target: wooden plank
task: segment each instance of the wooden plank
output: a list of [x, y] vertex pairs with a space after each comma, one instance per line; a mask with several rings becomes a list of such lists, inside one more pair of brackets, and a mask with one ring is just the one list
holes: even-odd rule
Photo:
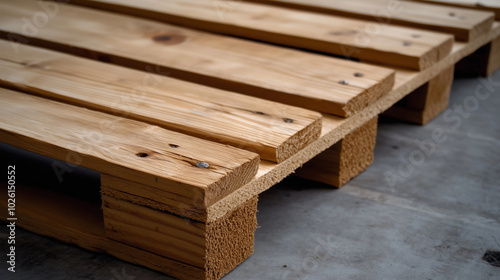
[[321, 115], [315, 112], [268, 101], [185, 82], [151, 73], [147, 73], [28, 46], [20, 46], [20, 51], [16, 53], [11, 51], [10, 42], [0, 40], [0, 85], [24, 91], [112, 114], [143, 121], [186, 134], [234, 146], [258, 153], [263, 160], [281, 162], [319, 137], [321, 130]]
[[152, 69], [156, 73], [283, 103], [341, 116], [349, 116], [367, 106], [391, 89], [394, 81], [393, 70], [375, 66], [370, 66], [350, 61], [322, 56], [228, 37], [205, 33], [138, 18], [67, 5], [59, 4], [57, 14], [49, 19], [44, 26], [33, 33], [26, 33], [22, 18], [31, 18], [40, 8], [36, 1], [22, 0], [0, 1], [0, 37], [11, 40], [13, 51], [19, 50], [18, 42], [27, 43], [104, 61], [142, 70]]
[[394, 118], [422, 125], [425, 125], [446, 109], [448, 106], [450, 93], [454, 75], [454, 66], [450, 66], [450, 67], [405, 97], [391, 108], [384, 112], [384, 115]]
[[338, 15], [372, 21], [382, 24], [394, 24], [454, 34], [456, 40], [467, 41], [474, 39], [491, 29], [494, 19], [494, 14], [486, 12], [460, 8], [442, 7], [444, 6], [423, 3], [389, 0], [356, 0], [352, 1], [334, 0], [311, 0], [307, 1], [299, 0], [245, 0], [247, 1], [280, 6], [284, 7], [333, 15]]
[[[449, 35], [413, 29], [385, 25], [376, 32], [367, 31], [367, 26], [369, 22], [294, 10], [244, 2], [239, 3], [232, 9], [221, 12], [213, 2], [204, 0], [171, 0], [167, 2], [156, 0], [135, 1], [131, 0], [77, 0], [70, 3], [84, 5], [176, 24], [199, 29], [269, 42], [289, 46], [357, 58], [363, 61], [368, 61], [420, 70], [425, 69], [448, 54], [451, 49], [452, 39]], [[413, 34], [419, 34], [420, 38], [415, 38]]]
[[[0, 137], [4, 143], [23, 149], [61, 160], [66, 161], [69, 167], [78, 165], [133, 181], [158, 187], [177, 195], [193, 199], [193, 189], [200, 192], [203, 207], [209, 206], [251, 180], [257, 172], [259, 158], [257, 154], [170, 131], [151, 125], [32, 96], [0, 88]], [[176, 149], [168, 144], [178, 144]]]
[[420, 72], [403, 69], [398, 69], [396, 73], [396, 83], [393, 90], [355, 115], [344, 119], [327, 115], [323, 115], [323, 125], [322, 136], [307, 147], [282, 163], [276, 164], [261, 161], [260, 167], [256, 177], [252, 181], [236, 191], [222, 199], [207, 209], [208, 220], [216, 218], [232, 209], [233, 205], [237, 205], [245, 201], [254, 195], [265, 191], [321, 152], [332, 146], [354, 130], [362, 126], [370, 120], [386, 110], [395, 104], [404, 97], [444, 71], [485, 44], [493, 39], [498, 37], [500, 33], [500, 24], [495, 23], [493, 30], [468, 43], [458, 42], [454, 44], [452, 54], [432, 67]]
[[[172, 0], [168, 1], [154, 0], [135, 1], [131, 0], [76, 0], [70, 2], [157, 20], [205, 30], [289, 46], [323, 52], [343, 56], [348, 56], [371, 62], [420, 70], [425, 69], [449, 54], [453, 40], [451, 35], [395, 26], [384, 26], [375, 32], [367, 29], [369, 22], [294, 10], [245, 2], [238, 3], [236, 8], [220, 13], [212, 1], [200, 0]], [[417, 38], [413, 35], [421, 35]]]
[[494, 12], [496, 15], [496, 19], [500, 21], [500, 3], [496, 0], [479, 0], [481, 1], [473, 0], [417, 0], [415, 1], [425, 2], [443, 5], [458, 7], [472, 8], [481, 10]]
[[361, 127], [355, 130], [331, 147], [321, 153], [314, 158], [307, 162], [300, 168], [295, 171], [294, 175], [307, 179], [319, 182], [340, 188], [351, 179], [358, 175], [367, 168], [374, 161], [374, 150], [376, 141], [377, 127], [377, 123], [378, 117], [375, 117]]
[[[253, 251], [253, 235], [256, 225], [257, 198], [250, 200], [246, 203], [216, 222], [202, 225], [207, 229], [207, 248], [212, 255], [218, 252], [227, 253], [226, 248], [212, 241], [219, 241], [214, 236], [217, 230], [227, 230], [226, 226], [233, 225], [244, 225], [244, 238], [230, 240], [244, 242], [236, 244], [240, 254], [234, 255], [221, 256], [220, 260], [221, 264], [212, 262], [209, 266], [201, 268], [140, 249], [106, 237], [102, 210], [100, 205], [91, 203], [50, 191], [18, 184], [16, 188], [16, 195], [18, 199], [16, 210], [16, 225], [36, 233], [47, 236], [94, 251], [107, 253], [126, 261], [153, 269], [180, 279], [193, 280], [218, 279], [228, 272], [238, 263], [250, 256]], [[0, 216], [4, 221], [7, 217], [7, 192], [2, 192], [0, 196], [1, 200], [0, 205], [1, 212]], [[221, 239], [222, 243], [230, 244], [232, 243]]]

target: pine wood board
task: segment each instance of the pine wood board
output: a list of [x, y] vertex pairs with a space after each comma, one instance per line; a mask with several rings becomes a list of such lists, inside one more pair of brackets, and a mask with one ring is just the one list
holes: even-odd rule
[[[57, 168], [62, 171], [77, 165], [137, 182], [162, 188], [178, 196], [194, 199], [193, 189], [200, 192], [203, 207], [207, 207], [251, 180], [257, 172], [259, 159], [257, 154], [163, 129], [155, 126], [41, 98], [0, 88], [0, 135], [3, 143], [67, 162], [66, 166]], [[201, 162], [210, 164], [205, 168], [199, 167]], [[168, 143], [179, 144], [176, 148], [169, 146]]]
[[246, 0], [247, 1], [273, 5], [326, 14], [343, 16], [371, 21], [375, 24], [393, 24], [453, 34], [456, 40], [464, 41], [468, 41], [491, 29], [494, 19], [494, 14], [487, 12], [461, 8], [451, 7], [445, 7], [432, 4], [390, 0], [355, 0], [351, 1], [335, 0]]
[[321, 131], [321, 114], [300, 108], [190, 83], [151, 73], [147, 73], [26, 45], [19, 46], [19, 52], [13, 52], [9, 41], [0, 40], [0, 85], [92, 109], [149, 123], [186, 134], [248, 150], [259, 154], [261, 159], [276, 162], [281, 162], [318, 138]]
[[34, 32], [26, 32], [22, 18], [31, 18], [40, 8], [35, 0], [6, 0], [0, 2], [0, 37], [11, 40], [13, 51], [20, 51], [18, 42], [26, 43], [116, 64], [169, 76], [198, 83], [326, 113], [342, 116], [349, 116], [367, 106], [391, 89], [394, 83], [394, 73], [391, 69], [308, 53], [230, 37], [206, 33], [138, 18], [69, 5], [59, 4], [57, 14], [49, 19], [44, 27]]
[[473, 8], [481, 10], [494, 12], [496, 15], [496, 19], [500, 21], [500, 3], [496, 0], [440, 0], [417, 0], [415, 1], [425, 2], [443, 5], [453, 6], [458, 7]]
[[[253, 230], [245, 230], [250, 239], [244, 248], [239, 248], [239, 256], [230, 256], [219, 258], [223, 262], [227, 262], [227, 265], [212, 262], [211, 267], [201, 268], [186, 264], [182, 262], [155, 254], [106, 237], [103, 215], [101, 205], [88, 202], [47, 190], [19, 184], [16, 187], [16, 196], [19, 201], [16, 208], [17, 225], [35, 233], [55, 238], [64, 242], [70, 243], [91, 251], [104, 252], [131, 263], [138, 264], [180, 279], [195, 279], [199, 280], [212, 279], [218, 279], [253, 253], [253, 236], [256, 224], [257, 198], [252, 199], [220, 220], [218, 224], [203, 225], [214, 228], [208, 230], [213, 234], [221, 227], [221, 223], [253, 225]], [[7, 192], [1, 192], [0, 197], [1, 218], [5, 220], [7, 216]], [[207, 236], [208, 246], [215, 246], [210, 249], [217, 251], [217, 244], [212, 244], [213, 236]]]
[[397, 69], [396, 74], [396, 85], [392, 91], [369, 106], [354, 116], [344, 119], [324, 114], [323, 123], [322, 136], [307, 147], [296, 154], [284, 162], [279, 164], [274, 164], [261, 161], [260, 167], [255, 179], [221, 200], [207, 209], [208, 220], [214, 219], [232, 209], [234, 205], [238, 205], [255, 195], [264, 191], [280, 181], [302, 165], [343, 138], [350, 133], [381, 113], [385, 111], [411, 92], [449, 68], [460, 60], [473, 52], [493, 39], [498, 37], [500, 33], [500, 23], [495, 22], [493, 29], [489, 32], [470, 42], [455, 42], [453, 48], [452, 53], [444, 59], [430, 68], [420, 72], [403, 69]]
[[447, 55], [452, 47], [453, 37], [446, 34], [404, 27], [384, 25], [376, 32], [367, 31], [370, 22], [295, 10], [246, 2], [238, 2], [233, 8], [221, 11], [219, 6], [212, 1], [200, 0], [171, 0], [167, 1], [155, 0], [136, 1], [132, 0], [75, 0], [70, 3], [84, 5], [176, 24], [198, 29], [241, 37], [293, 47], [334, 54], [344, 57], [349, 56], [365, 61], [394, 66], [420, 70], [427, 68]]

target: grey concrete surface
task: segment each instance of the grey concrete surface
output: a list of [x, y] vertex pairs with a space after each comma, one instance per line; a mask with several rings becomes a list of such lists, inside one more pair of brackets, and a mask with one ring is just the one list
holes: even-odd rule
[[[476, 78], [455, 80], [449, 109], [426, 126], [422, 127], [386, 119], [380, 120], [374, 165], [339, 190], [333, 190], [327, 186], [296, 178], [288, 178], [260, 196], [258, 217], [259, 227], [256, 232], [255, 253], [246, 261], [226, 276], [224, 280], [255, 279], [500, 279], [500, 268], [492, 266], [480, 259], [486, 250], [500, 250], [500, 72], [496, 72], [489, 84]], [[5, 262], [1, 265], [0, 279], [104, 279], [129, 280], [170, 278], [145, 268], [129, 264], [103, 254], [91, 252], [18, 229], [18, 265], [16, 274], [7, 272]], [[1, 233], [1, 252], [6, 258], [5, 228]], [[474, 96], [479, 85], [483, 94]], [[456, 106], [464, 106], [465, 114]]]

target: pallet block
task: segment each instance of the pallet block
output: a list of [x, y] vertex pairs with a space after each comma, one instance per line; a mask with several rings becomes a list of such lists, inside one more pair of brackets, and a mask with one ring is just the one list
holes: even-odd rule
[[[108, 222], [103, 216], [101, 205], [92, 203], [55, 192], [37, 187], [22, 185], [16, 185], [16, 192], [19, 202], [16, 208], [17, 225], [33, 232], [79, 246], [89, 250], [107, 253], [123, 260], [150, 268], [180, 279], [192, 280], [213, 279], [219, 279], [253, 253], [254, 233], [257, 224], [256, 217], [258, 197], [254, 197], [219, 219], [209, 223], [203, 223], [190, 220], [184, 220], [176, 216], [171, 217], [181, 219], [181, 225], [203, 228], [206, 242], [203, 244], [207, 251], [207, 255], [213, 257], [206, 260], [205, 266], [199, 267], [191, 265], [120, 242], [108, 237], [114, 235], [109, 223], [114, 224], [114, 221]], [[0, 205], [1, 209], [7, 209], [7, 192], [2, 192]], [[170, 230], [180, 238], [186, 235], [173, 228]], [[7, 219], [7, 211], [3, 211], [0, 215], [3, 220]], [[107, 201], [104, 205], [105, 213], [108, 206]], [[164, 228], [163, 224], [159, 222], [158, 226]]]
[[359, 128], [347, 135], [341, 140], [306, 163], [300, 168], [295, 171], [294, 175], [307, 179], [323, 183], [337, 187], [342, 187], [343, 185], [366, 169], [372, 163], [374, 158], [373, 154], [376, 142], [377, 126], [377, 116]]
[[425, 125], [448, 107], [449, 98], [454, 75], [454, 66], [451, 66], [405, 97], [389, 109], [383, 113], [383, 115], [409, 122], [421, 125]]
[[456, 64], [456, 72], [455, 72], [457, 76], [466, 77], [488, 76], [500, 69], [500, 37], [497, 37], [490, 42], [479, 49], [469, 56], [466, 57]]

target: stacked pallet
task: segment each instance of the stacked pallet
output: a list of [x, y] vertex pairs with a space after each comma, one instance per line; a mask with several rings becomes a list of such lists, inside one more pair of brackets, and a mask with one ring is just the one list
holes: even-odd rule
[[[372, 162], [378, 115], [382, 113], [408, 121], [425, 124], [446, 108], [455, 64], [499, 36], [500, 27], [489, 12], [416, 3], [379, 0], [334, 1], [262, 0], [238, 2], [237, 6], [221, 7], [204, 0], [141, 1], [121, 0], [76, 0], [68, 4], [27, 0], [4, 0], [0, 4], [0, 134], [3, 143], [63, 161], [62, 172], [69, 166], [79, 165], [100, 172], [102, 207], [29, 186], [17, 186], [24, 205], [16, 210], [21, 227], [93, 250], [103, 251], [128, 261], [149, 267], [181, 279], [219, 279], [252, 254], [256, 224], [257, 196], [291, 173], [339, 187], [358, 174]], [[494, 66], [499, 57], [495, 51], [480, 58]], [[390, 13], [375, 18], [360, 6]], [[1, 206], [7, 210], [7, 199], [2, 197]], [[46, 20], [40, 23], [40, 14], [46, 15]], [[32, 25], [21, 24], [24, 17]]]

